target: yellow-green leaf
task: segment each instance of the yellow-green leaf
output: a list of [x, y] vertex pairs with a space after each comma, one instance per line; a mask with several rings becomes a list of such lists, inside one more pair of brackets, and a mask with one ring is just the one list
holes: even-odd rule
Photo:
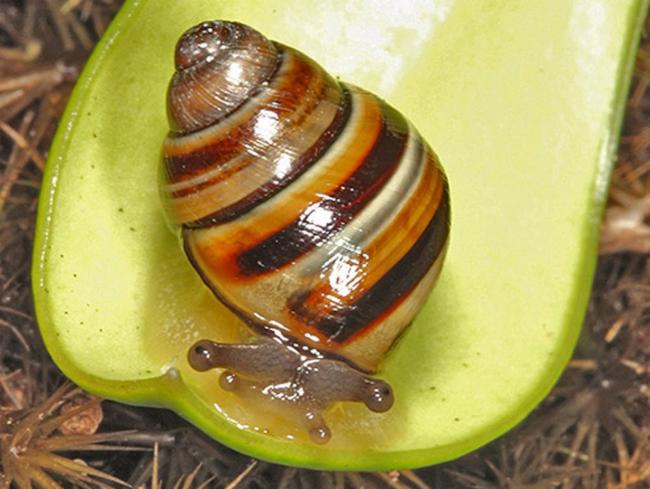
[[[491, 440], [519, 422], [550, 390], [569, 358], [581, 326], [594, 269], [599, 223], [634, 55], [649, 0], [413, 0], [409, 2], [288, 0], [128, 0], [93, 54], [75, 89], [51, 150], [41, 197], [34, 255], [33, 280], [37, 314], [45, 342], [55, 361], [70, 378], [91, 392], [124, 402], [169, 407], [220, 441], [236, 449], [274, 462], [330, 469], [380, 469], [423, 466], [457, 457]], [[217, 18], [240, 20], [310, 55], [336, 75], [380, 94], [410, 118], [437, 151], [449, 175], [452, 203], [452, 232], [447, 264], [426, 307], [386, 361], [381, 373], [395, 388], [397, 403], [387, 415], [373, 415], [346, 405], [329, 414], [334, 439], [322, 447], [239, 428], [239, 404], [230, 398], [226, 416], [214, 407], [223, 400], [214, 379], [192, 373], [184, 361], [186, 349], [198, 336], [233, 338], [233, 321], [207, 290], [184, 258], [179, 242], [165, 223], [158, 195], [157, 173], [161, 142], [166, 132], [165, 89], [173, 70], [173, 47], [180, 33], [198, 21]]]

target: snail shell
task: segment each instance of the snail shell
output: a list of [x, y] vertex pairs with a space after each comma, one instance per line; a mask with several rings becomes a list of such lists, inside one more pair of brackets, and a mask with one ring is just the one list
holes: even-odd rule
[[[222, 365], [250, 380], [270, 382], [276, 373], [273, 359], [255, 360], [257, 356], [285, 355], [276, 345], [302, 352], [298, 366], [315, 359], [334, 362], [337, 368], [319, 369], [341, 377], [325, 388], [320, 381], [312, 397], [325, 399], [320, 405], [343, 399], [364, 400], [362, 395], [331, 392], [333, 383], [346, 383], [344, 369], [352, 371], [350, 384], [369, 385], [372, 379], [361, 374], [375, 371], [386, 352], [413, 319], [430, 292], [444, 259], [449, 231], [449, 199], [446, 179], [436, 156], [409, 121], [381, 99], [354, 86], [337, 82], [310, 58], [291, 48], [271, 41], [249, 27], [233, 22], [205, 22], [184, 33], [176, 48], [176, 70], [168, 90], [168, 111], [171, 129], [163, 148], [163, 199], [169, 219], [181, 225], [185, 252], [212, 293], [264, 339], [259, 345], [232, 345], [238, 352], [207, 340], [190, 350], [190, 364], [200, 370]], [[376, 397], [389, 396], [385, 387], [374, 383]], [[232, 385], [233, 377], [224, 377], [223, 386]]]

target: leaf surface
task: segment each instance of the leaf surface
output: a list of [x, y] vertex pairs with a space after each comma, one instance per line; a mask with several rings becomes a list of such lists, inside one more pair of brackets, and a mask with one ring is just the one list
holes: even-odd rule
[[[272, 461], [315, 468], [367, 470], [423, 466], [455, 458], [495, 438], [520, 421], [548, 392], [571, 356], [583, 320], [595, 264], [599, 226], [632, 65], [648, 0], [491, 0], [426, 0], [409, 2], [260, 0], [128, 0], [90, 59], [73, 94], [51, 150], [40, 203], [32, 278], [38, 319], [47, 346], [56, 362], [71, 379], [94, 393], [124, 402], [169, 407], [220, 441], [240, 451]], [[394, 386], [397, 403], [386, 415], [369, 415], [354, 406], [340, 406], [328, 417], [335, 437], [322, 447], [238, 427], [242, 407], [216, 389], [216, 378], [192, 374], [184, 359], [189, 344], [201, 336], [235, 341], [235, 322], [213, 298], [187, 262], [178, 240], [164, 220], [158, 193], [158, 171], [161, 143], [166, 133], [165, 90], [173, 70], [173, 49], [179, 34], [197, 22], [216, 18], [239, 20], [275, 39], [304, 51], [337, 76], [378, 93], [411, 119], [440, 156], [449, 178], [452, 203], [451, 241], [446, 265], [426, 307], [388, 357], [380, 373]]]

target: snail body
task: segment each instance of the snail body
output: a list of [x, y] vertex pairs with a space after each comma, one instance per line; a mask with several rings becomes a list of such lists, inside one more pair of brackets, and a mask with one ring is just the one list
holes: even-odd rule
[[225, 389], [240, 392], [284, 385], [282, 393], [274, 397], [301, 407], [307, 428], [316, 442], [328, 441], [330, 434], [319, 413], [329, 405], [340, 400], [363, 401], [372, 411], [387, 411], [393, 402], [389, 384], [370, 376], [394, 342], [421, 308], [437, 277], [445, 255], [449, 231], [449, 196], [445, 177], [435, 155], [410, 122], [381, 99], [354, 86], [337, 82], [310, 58], [291, 48], [269, 40], [251, 28], [234, 22], [215, 21], [200, 24], [183, 34], [176, 47], [176, 69], [168, 90], [168, 108], [171, 130], [163, 145], [162, 195], [168, 217], [181, 226], [184, 249], [190, 261], [214, 295], [260, 336], [256, 343], [234, 345], [202, 340], [189, 349], [188, 361], [198, 371], [224, 367], [221, 384]]

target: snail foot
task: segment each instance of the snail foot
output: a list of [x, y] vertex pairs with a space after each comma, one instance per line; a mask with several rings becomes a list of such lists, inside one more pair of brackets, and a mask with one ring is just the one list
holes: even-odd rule
[[331, 438], [331, 431], [325, 422], [319, 407], [313, 406], [299, 395], [295, 386], [289, 383], [267, 385], [246, 379], [231, 370], [226, 370], [219, 376], [219, 383], [221, 388], [226, 391], [231, 392], [243, 398], [248, 398], [266, 405], [269, 409], [275, 407], [286, 415], [288, 411], [294, 415], [293, 419], [302, 419], [303, 428], [309, 435], [312, 442], [316, 444], [326, 444]]
[[294, 420], [301, 419], [299, 423], [308, 433], [313, 443], [326, 444], [331, 438], [331, 432], [321, 414], [335, 403], [343, 401], [363, 402], [370, 411], [379, 413], [387, 411], [393, 405], [394, 397], [390, 385], [382, 380], [373, 378], [341, 360], [329, 358], [315, 358], [302, 355], [280, 343], [269, 339], [261, 339], [255, 344], [226, 344], [205, 340], [195, 343], [188, 352], [188, 361], [191, 367], [199, 371], [206, 371], [215, 368], [225, 368], [218, 380], [222, 389], [288, 415]]
[[253, 344], [227, 344], [204, 340], [195, 343], [188, 352], [188, 361], [191, 367], [200, 372], [215, 368], [227, 368], [220, 380], [221, 387], [232, 392], [237, 384], [242, 382], [241, 377], [251, 381], [250, 386], [267, 383], [271, 397], [288, 399], [296, 403], [298, 398], [303, 398], [314, 404], [324, 408], [335, 402], [344, 401], [363, 402], [372, 412], [385, 412], [392, 406], [394, 398], [390, 385], [383, 381], [369, 376], [341, 360], [305, 357], [284, 345], [269, 339], [263, 339]]

